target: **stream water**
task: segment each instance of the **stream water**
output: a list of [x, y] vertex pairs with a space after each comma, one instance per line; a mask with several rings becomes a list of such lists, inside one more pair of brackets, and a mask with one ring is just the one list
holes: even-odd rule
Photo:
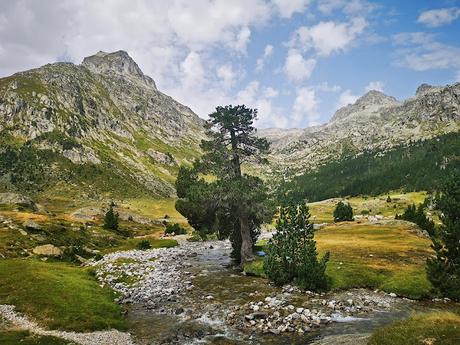
[[[332, 316], [332, 322], [302, 334], [294, 332], [283, 332], [279, 334], [264, 333], [249, 329], [243, 329], [228, 324], [227, 317], [234, 307], [275, 294], [282, 295], [281, 289], [270, 285], [263, 279], [243, 275], [232, 268], [228, 248], [212, 247], [189, 256], [185, 259], [192, 267], [182, 268], [195, 286], [185, 294], [172, 298], [165, 305], [153, 307], [142, 304], [130, 304], [128, 318], [131, 325], [131, 330], [138, 344], [262, 344], [266, 345], [277, 344], [321, 344], [321, 339], [325, 337], [337, 339], [326, 344], [351, 344], [355, 345], [366, 344], [366, 336], [374, 330], [395, 320], [404, 318], [414, 312], [444, 309], [448, 307], [445, 303], [417, 302], [404, 299], [394, 298], [391, 308], [345, 317], [338, 313]], [[373, 293], [363, 290], [354, 290], [346, 292], [331, 293], [320, 298], [332, 299], [349, 298], [353, 298], [362, 293]], [[296, 305], [310, 305], [311, 296], [294, 292], [288, 295], [289, 303]], [[364, 335], [360, 343], [355, 336], [347, 342], [348, 335]], [[177, 310], [172, 313], [165, 310]]]

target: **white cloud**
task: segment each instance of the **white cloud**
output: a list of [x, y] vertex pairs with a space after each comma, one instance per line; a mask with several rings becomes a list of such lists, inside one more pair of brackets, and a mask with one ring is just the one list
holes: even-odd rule
[[381, 81], [371, 81], [365, 88], [365, 92], [368, 92], [372, 90], [383, 92], [384, 88], [384, 83]]
[[231, 45], [237, 52], [244, 53], [246, 52], [246, 47], [250, 40], [251, 30], [247, 27], [243, 27], [239, 32], [236, 37], [235, 41], [231, 43]]
[[266, 98], [274, 98], [279, 96], [279, 91], [271, 87], [266, 87], [268, 88], [265, 88], [264, 94]]
[[337, 107], [338, 109], [343, 107], [347, 105], [355, 103], [359, 96], [355, 95], [352, 94], [350, 90], [345, 90], [345, 91], [341, 93], [338, 100]]
[[395, 53], [395, 64], [401, 66], [406, 67], [418, 71], [423, 71], [435, 69], [460, 68], [460, 48], [455, 46], [447, 45], [436, 41], [434, 35], [421, 32], [408, 32], [397, 34], [393, 36], [393, 40], [398, 47]]
[[418, 22], [423, 24], [429, 27], [438, 27], [443, 25], [448, 24], [460, 17], [460, 8], [456, 7], [452, 7], [450, 8], [446, 8], [430, 10], [421, 13], [418, 19]]
[[300, 13], [305, 11], [310, 2], [310, 0], [273, 0], [273, 2], [277, 8], [281, 16], [282, 17], [286, 18], [290, 18], [294, 13], [298, 12]]
[[309, 87], [301, 87], [296, 90], [296, 97], [293, 105], [291, 121], [291, 125], [297, 126], [307, 120], [308, 125], [312, 126], [320, 124], [319, 121], [320, 117], [318, 111], [318, 106], [319, 102], [316, 97], [315, 90]]
[[327, 82], [321, 82], [316, 88], [317, 90], [325, 92], [338, 92], [342, 90], [341, 86], [337, 85], [331, 85]]
[[217, 68], [216, 73], [217, 75], [221, 80], [225, 88], [229, 88], [233, 86], [235, 82], [237, 76], [235, 72], [233, 70], [232, 66], [228, 64], [221, 66]]
[[264, 49], [264, 55], [263, 53], [262, 57], [258, 58], [256, 62], [256, 71], [260, 71], [264, 68], [265, 62], [273, 53], [274, 48], [272, 45], [268, 44], [269, 45], [266, 45]]
[[289, 80], [297, 83], [309, 78], [311, 75], [316, 65], [316, 59], [304, 59], [302, 55], [299, 51], [294, 49], [290, 49], [285, 60], [284, 71], [287, 76]]
[[205, 73], [201, 57], [198, 53], [191, 51], [187, 56], [181, 65], [182, 76], [183, 76], [182, 82], [185, 88], [202, 88], [206, 82]]
[[379, 7], [377, 5], [364, 0], [321, 0], [317, 2], [319, 11], [326, 15], [330, 15], [336, 10], [342, 10], [346, 14], [350, 16], [357, 15], [368, 15]]
[[291, 47], [295, 47], [304, 51], [313, 50], [320, 56], [328, 56], [333, 53], [343, 51], [354, 42], [367, 26], [366, 20], [362, 17], [357, 17], [348, 22], [342, 23], [338, 23], [331, 21], [325, 22], [321, 22], [313, 26], [309, 27], [304, 26], [300, 27], [295, 31], [294, 35], [289, 44]]
[[254, 80], [247, 84], [247, 86], [237, 94], [235, 99], [229, 103], [238, 104], [244, 104], [249, 107], [258, 109], [258, 114], [257, 127], [271, 127], [273, 126], [283, 128], [289, 124], [288, 119], [284, 116], [280, 115], [281, 110], [273, 106], [271, 99], [277, 95], [276, 90], [269, 88], [262, 90], [258, 81]]

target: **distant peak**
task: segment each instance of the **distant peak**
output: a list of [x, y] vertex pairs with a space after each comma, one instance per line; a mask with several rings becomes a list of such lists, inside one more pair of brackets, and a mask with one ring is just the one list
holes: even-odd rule
[[416, 92], [416, 96], [418, 96], [426, 93], [434, 89], [435, 89], [435, 87], [426, 83], [423, 83], [417, 88]]
[[365, 104], [378, 105], [385, 105], [385, 104], [397, 102], [397, 101], [394, 97], [390, 96], [387, 95], [380, 91], [374, 90], [370, 90], [358, 99], [355, 103], [356, 104], [362, 104], [367, 105]]
[[369, 114], [378, 109], [385, 106], [391, 106], [395, 105], [399, 103], [396, 98], [387, 95], [382, 92], [375, 90], [370, 90], [362, 96], [356, 100], [356, 102], [341, 108], [336, 111], [331, 119], [331, 122], [338, 120], [342, 120], [352, 115], [358, 115]]
[[129, 55], [126, 51], [122, 50], [108, 53], [101, 50], [94, 55], [90, 56], [84, 58], [82, 64], [84, 66], [94, 73], [110, 75], [116, 75], [124, 77], [126, 79], [133, 79], [140, 80], [146, 84], [156, 89], [154, 81], [149, 77], [145, 75], [133, 59]]

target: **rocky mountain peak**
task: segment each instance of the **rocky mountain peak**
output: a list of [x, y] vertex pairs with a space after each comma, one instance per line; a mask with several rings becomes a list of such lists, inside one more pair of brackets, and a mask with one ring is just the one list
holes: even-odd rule
[[397, 102], [396, 98], [387, 95], [379, 91], [375, 90], [370, 90], [358, 99], [355, 103], [355, 104], [360, 105], [388, 105], [392, 104], [397, 103]]
[[333, 116], [331, 122], [344, 119], [352, 116], [367, 117], [383, 107], [397, 105], [400, 103], [393, 97], [376, 90], [371, 90], [356, 100], [356, 102], [348, 105], [337, 110]]
[[417, 88], [416, 92], [416, 96], [420, 96], [435, 89], [435, 87], [431, 85], [424, 83]]
[[95, 73], [116, 77], [118, 76], [133, 82], [140, 82], [156, 89], [156, 85], [152, 78], [145, 75], [133, 59], [129, 55], [126, 51], [122, 50], [110, 53], [100, 51], [94, 55], [86, 57], [83, 60], [82, 65]]

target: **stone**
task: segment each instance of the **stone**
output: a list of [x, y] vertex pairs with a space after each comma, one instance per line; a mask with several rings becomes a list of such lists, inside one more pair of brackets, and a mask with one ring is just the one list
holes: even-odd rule
[[27, 230], [34, 231], [38, 231], [42, 229], [41, 225], [32, 220], [27, 220], [23, 223], [23, 227]]
[[62, 249], [59, 248], [51, 244], [48, 244], [44, 245], [38, 246], [33, 249], [33, 253], [37, 255], [44, 256], [48, 256], [57, 257], [62, 255], [63, 253]]

